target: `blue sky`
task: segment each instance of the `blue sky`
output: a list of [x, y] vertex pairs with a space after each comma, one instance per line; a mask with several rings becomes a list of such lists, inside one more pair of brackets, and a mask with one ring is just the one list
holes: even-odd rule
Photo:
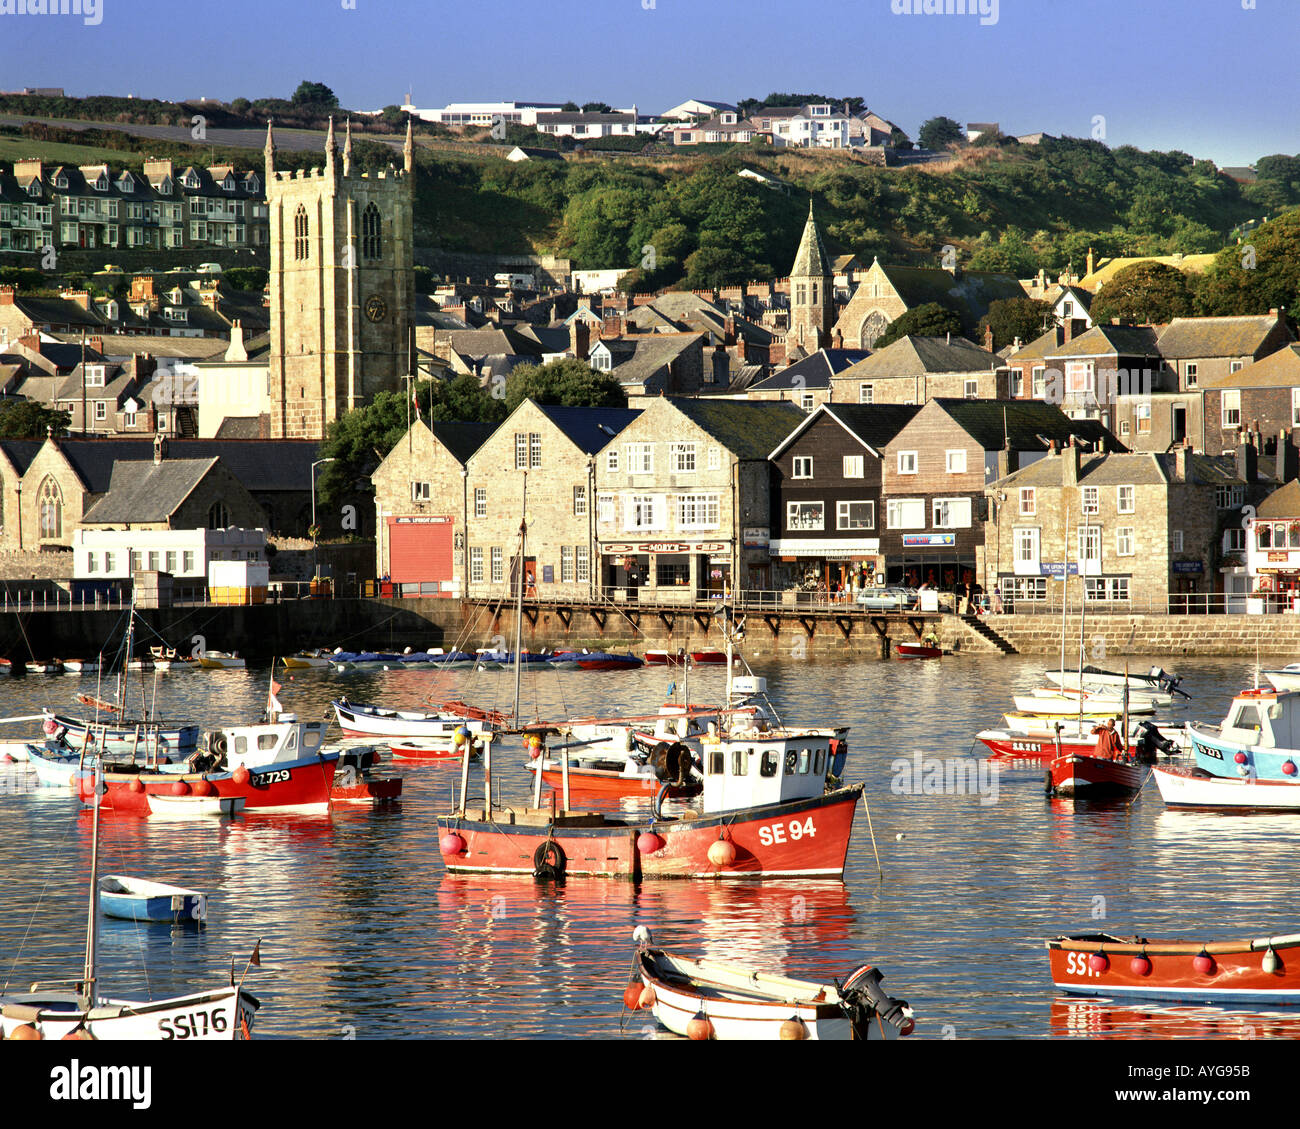
[[[372, 109], [400, 101], [409, 86], [420, 107], [475, 100], [603, 101], [654, 113], [692, 96], [730, 100], [788, 90], [864, 97], [870, 107], [914, 134], [922, 121], [934, 115], [1000, 123], [1005, 133], [1046, 132], [1088, 137], [1102, 126], [1107, 144], [1181, 150], [1233, 166], [1273, 152], [1300, 153], [1299, 82], [1293, 57], [1300, 17], [1298, 0], [996, 0], [996, 22], [987, 16], [895, 13], [933, 0], [556, 0], [547, 3], [492, 0], [63, 0], [98, 6], [89, 24], [85, 15], [0, 15], [0, 89], [60, 85], [72, 94], [112, 93], [167, 98], [288, 96], [301, 79], [325, 82], [349, 108]], [[1, 13], [28, 0], [0, 0]], [[988, 12], [994, 0], [967, 0]]]

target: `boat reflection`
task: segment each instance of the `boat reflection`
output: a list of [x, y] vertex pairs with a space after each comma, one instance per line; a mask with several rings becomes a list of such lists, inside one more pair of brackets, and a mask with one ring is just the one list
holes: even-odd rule
[[1059, 998], [1052, 1000], [1049, 1017], [1050, 1033], [1055, 1038], [1117, 1039], [1215, 1039], [1300, 1038], [1300, 1010], [1294, 1015], [1277, 1011], [1252, 1012], [1205, 1007], [1142, 1006]]

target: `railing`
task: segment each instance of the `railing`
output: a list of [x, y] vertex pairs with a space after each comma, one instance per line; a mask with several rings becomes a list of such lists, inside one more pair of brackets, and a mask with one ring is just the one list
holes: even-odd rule
[[[1239, 615], [1273, 614], [1292, 612], [1300, 613], [1300, 602], [1274, 595], [1260, 597], [1257, 604], [1243, 596], [1220, 593], [1170, 593], [1166, 599], [1112, 600], [1090, 599], [1086, 601], [1086, 614], [1129, 615]], [[1062, 616], [1061, 600], [1031, 600], [1024, 597], [1013, 598], [1004, 596], [1001, 600], [1001, 611], [1008, 614], [1025, 615]], [[1065, 612], [1069, 615], [1079, 615], [1081, 606], [1077, 597], [1066, 601]]]

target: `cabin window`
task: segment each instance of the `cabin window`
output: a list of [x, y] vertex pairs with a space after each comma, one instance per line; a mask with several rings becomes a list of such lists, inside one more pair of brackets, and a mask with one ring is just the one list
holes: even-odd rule
[[234, 740], [234, 750], [237, 755], [244, 755], [247, 751], [247, 739], [242, 736], [237, 736]]
[[818, 775], [822, 774], [824, 766], [824, 750], [820, 749], [816, 750], [814, 758], [813, 772]]
[[763, 751], [762, 760], [760, 766], [760, 776], [765, 777], [772, 777], [777, 774], [778, 766], [778, 755], [776, 751], [772, 749], [768, 749]]
[[748, 772], [749, 755], [747, 750], [738, 750], [733, 750], [732, 763], [732, 776], [746, 776]]
[[297, 747], [297, 730], [291, 730], [286, 743], [286, 748], [290, 750], [295, 750]]
[[321, 740], [321, 734], [317, 732], [312, 731], [305, 734], [303, 744], [305, 749], [312, 749], [319, 745]]
[[810, 771], [811, 757], [811, 750], [805, 748], [800, 751], [799, 762], [799, 774], [806, 774]]
[[277, 742], [274, 734], [263, 734], [258, 736], [258, 750], [269, 750], [274, 748]]
[[723, 775], [725, 771], [725, 756], [723, 752], [716, 751], [710, 754], [710, 762], [709, 775]]
[[1257, 731], [1261, 730], [1261, 723], [1257, 709], [1254, 705], [1244, 705], [1239, 708], [1237, 715], [1232, 724], [1232, 728]]
[[792, 749], [785, 753], [784, 763], [785, 775], [792, 775], [795, 773], [798, 760], [798, 755], [796, 751]]

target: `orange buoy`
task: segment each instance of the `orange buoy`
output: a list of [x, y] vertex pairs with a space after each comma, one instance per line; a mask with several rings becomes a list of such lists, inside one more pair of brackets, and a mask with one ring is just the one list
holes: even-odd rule
[[132, 778], [128, 785], [128, 790], [135, 793], [141, 793], [145, 791], [145, 786], [138, 776]]
[[202, 778], [195, 782], [192, 789], [195, 796], [211, 796], [215, 791], [215, 787], [207, 778]]
[[21, 1040], [34, 1041], [43, 1039], [43, 1035], [36, 1027], [30, 1024], [22, 1024], [12, 1030], [8, 1038], [12, 1040]]
[[626, 987], [623, 996], [623, 1001], [624, 1007], [628, 1010], [634, 1011], [640, 1009], [640, 1000], [643, 990], [642, 985], [638, 982], [633, 982]]
[[643, 1010], [648, 1010], [652, 1008], [657, 1001], [657, 997], [652, 987], [646, 986], [642, 990], [639, 996], [638, 1003], [638, 1009]]
[[78, 1026], [63, 1036], [62, 1040], [85, 1040], [94, 1041], [97, 1039], [90, 1030], [84, 1026]]
[[782, 1023], [779, 1034], [782, 1041], [799, 1041], [806, 1040], [809, 1036], [808, 1028], [797, 1014]]
[[191, 789], [188, 783], [183, 780], [177, 780], [172, 785], [170, 790], [173, 795], [178, 796], [184, 796], [189, 794]]
[[736, 859], [736, 850], [733, 844], [728, 840], [720, 839], [712, 843], [708, 849], [707, 856], [709, 862], [713, 865], [719, 867], [730, 866]]
[[703, 1041], [712, 1039], [714, 1035], [714, 1028], [711, 1021], [701, 1009], [687, 1024], [687, 1036], [694, 1041]]
[[231, 778], [235, 784], [242, 786], [248, 783], [251, 774], [245, 765], [241, 764], [233, 770]]

